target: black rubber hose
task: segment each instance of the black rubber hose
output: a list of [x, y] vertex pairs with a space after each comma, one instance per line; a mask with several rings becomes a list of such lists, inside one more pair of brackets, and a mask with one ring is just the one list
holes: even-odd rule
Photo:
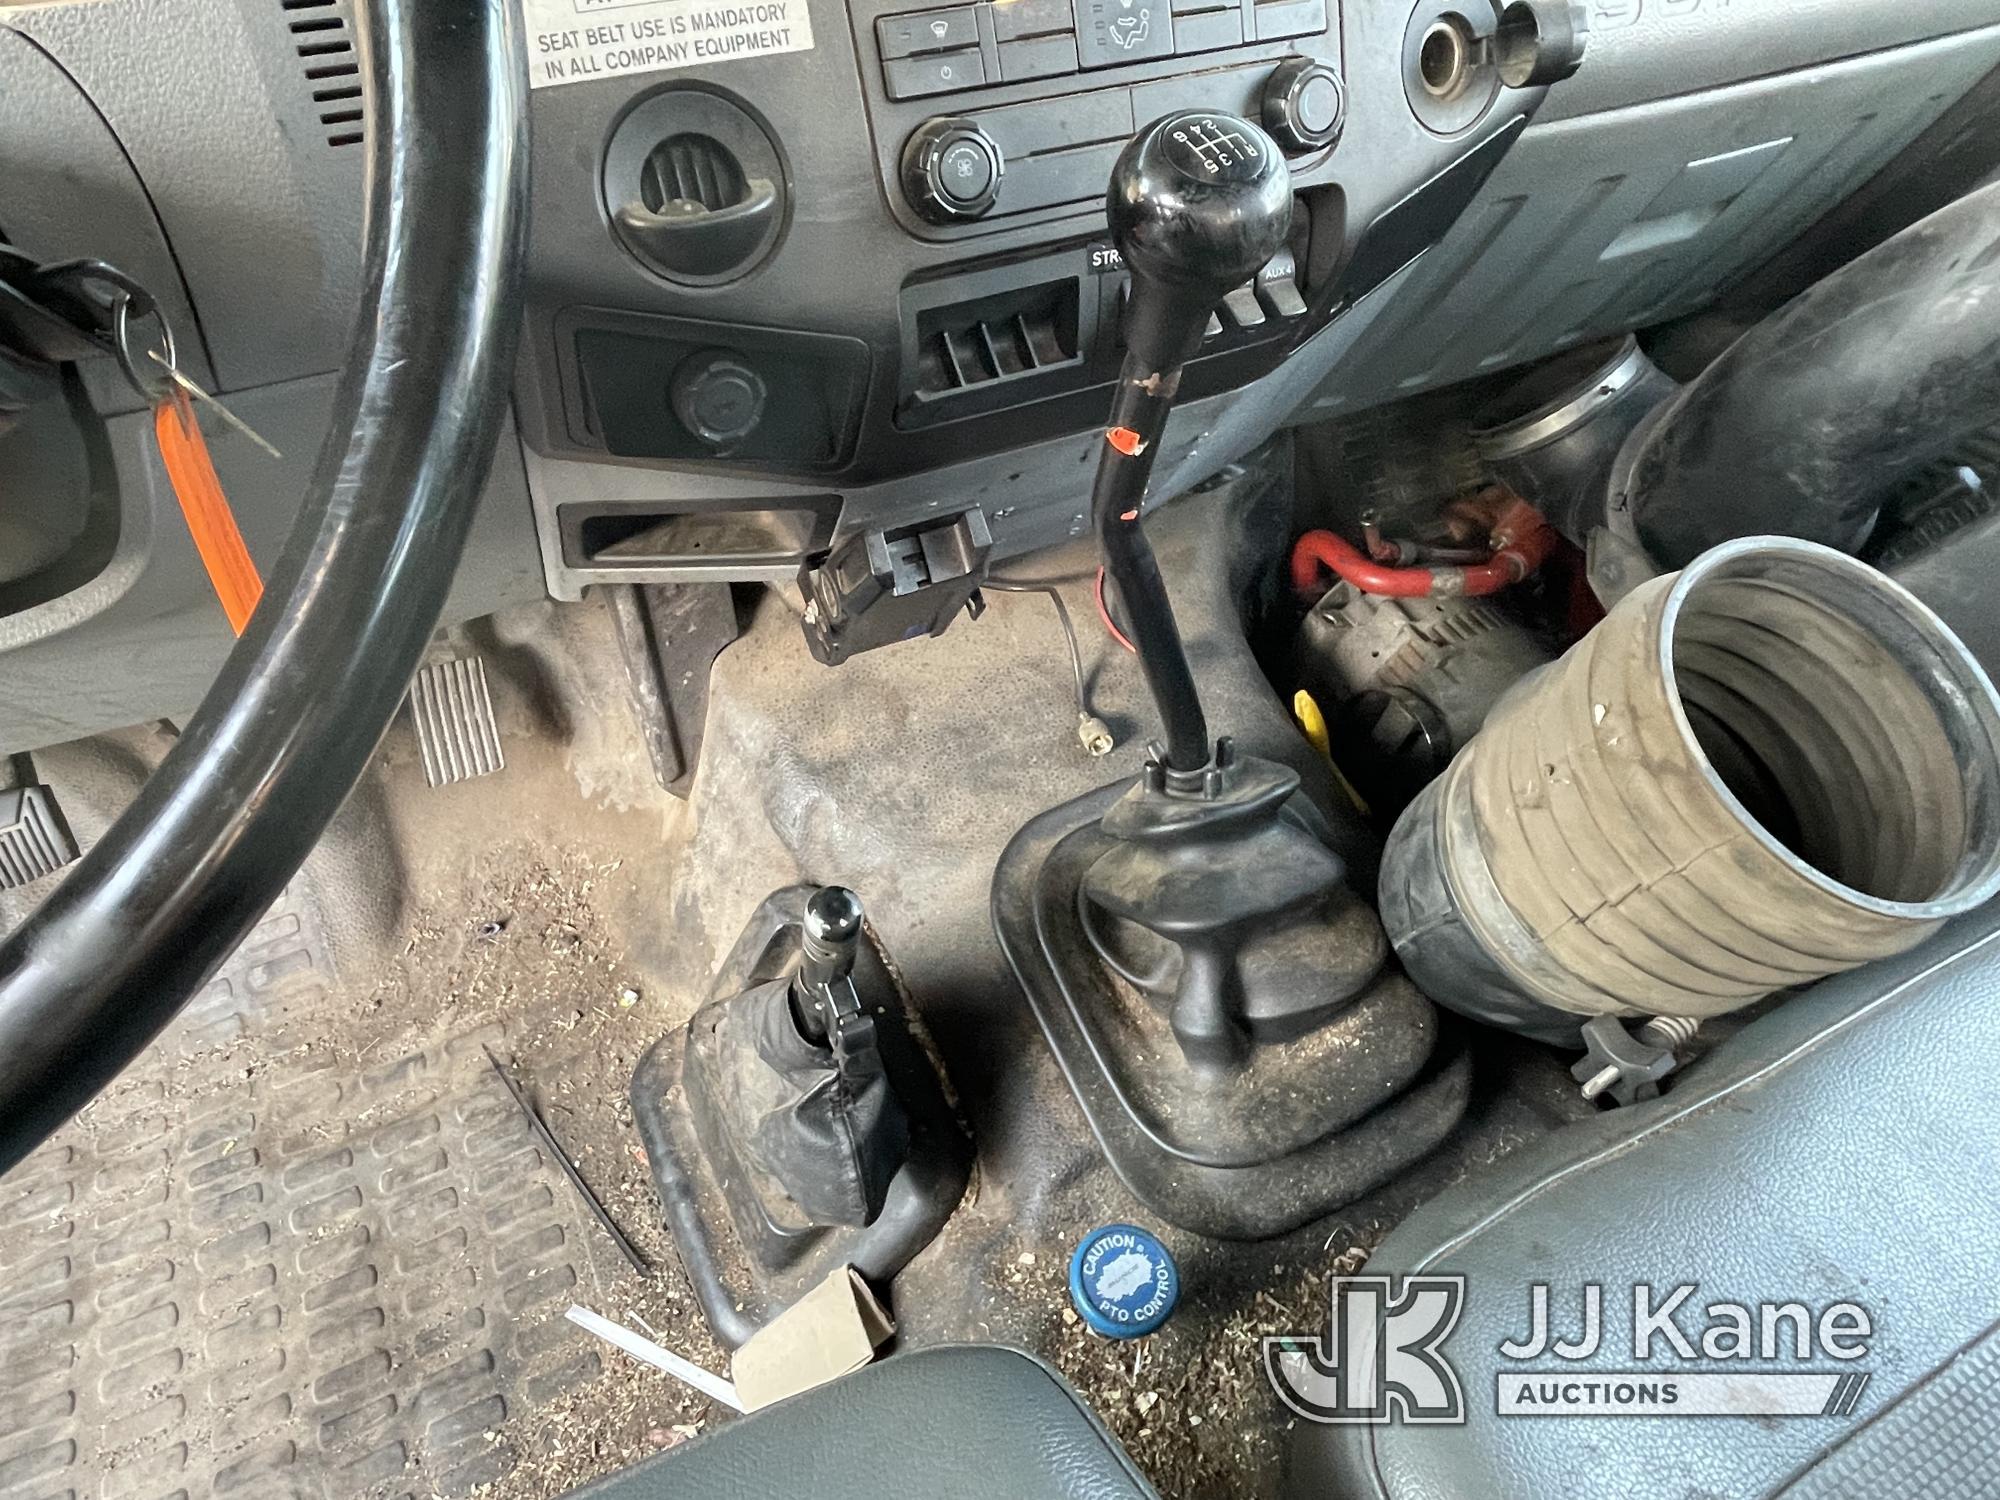
[[512, 0], [364, 0], [357, 19], [369, 97], [370, 191], [362, 310], [317, 470], [263, 601], [180, 740], [122, 817], [0, 949], [0, 1173], [27, 1155], [134, 1059], [211, 976], [284, 889], [354, 785], [400, 703], [444, 603], [499, 436], [518, 331], [527, 172], [526, 57]]
[[1758, 534], [1792, 535], [1853, 552], [1867, 539], [1884, 498], [1912, 469], [1942, 456], [1969, 431], [1990, 424], [2000, 407], [2000, 184], [1979, 190], [1911, 226], [1822, 281], [1748, 332], [1634, 435], [1626, 491], [1642, 543], [1658, 565], [1674, 570], [1723, 540]]

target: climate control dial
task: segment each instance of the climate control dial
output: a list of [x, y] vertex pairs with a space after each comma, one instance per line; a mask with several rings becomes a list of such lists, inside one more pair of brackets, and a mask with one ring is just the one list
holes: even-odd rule
[[998, 145], [973, 120], [942, 116], [926, 122], [910, 138], [904, 149], [901, 174], [906, 195], [917, 212], [932, 223], [944, 224], [979, 218], [996, 202], [1006, 163]]
[[1261, 98], [1262, 124], [1287, 152], [1319, 151], [1336, 141], [1344, 128], [1346, 113], [1345, 89], [1336, 71], [1322, 61], [1295, 55], [1282, 62], [1266, 81]]

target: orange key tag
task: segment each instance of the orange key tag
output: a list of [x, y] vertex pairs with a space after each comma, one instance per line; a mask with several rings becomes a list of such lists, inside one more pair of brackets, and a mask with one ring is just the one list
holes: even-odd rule
[[154, 408], [156, 436], [166, 472], [212, 586], [235, 633], [240, 636], [263, 594], [259, 574], [228, 504], [186, 391], [176, 385]]

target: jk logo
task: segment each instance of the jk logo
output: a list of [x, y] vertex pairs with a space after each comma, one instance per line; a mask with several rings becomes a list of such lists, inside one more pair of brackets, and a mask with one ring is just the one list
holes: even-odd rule
[[1318, 1336], [1267, 1337], [1263, 1342], [1266, 1373], [1281, 1400], [1294, 1412], [1311, 1421], [1330, 1424], [1462, 1424], [1467, 1419], [1459, 1376], [1441, 1350], [1464, 1309], [1465, 1278], [1456, 1276], [1363, 1276], [1333, 1278], [1327, 1329]]

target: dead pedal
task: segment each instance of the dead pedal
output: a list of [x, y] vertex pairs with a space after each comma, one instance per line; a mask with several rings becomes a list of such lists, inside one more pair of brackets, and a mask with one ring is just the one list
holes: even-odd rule
[[58, 871], [79, 858], [79, 849], [56, 800], [53, 789], [40, 783], [0, 791], [0, 890], [15, 890]]
[[435, 658], [421, 667], [411, 682], [408, 704], [427, 785], [436, 788], [499, 772], [505, 765], [498, 724], [481, 656], [469, 655]]

